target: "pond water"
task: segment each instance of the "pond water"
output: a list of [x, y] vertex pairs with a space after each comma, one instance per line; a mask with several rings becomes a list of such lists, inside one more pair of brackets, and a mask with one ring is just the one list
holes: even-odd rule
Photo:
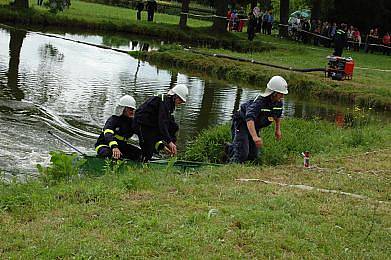
[[[189, 141], [193, 140], [202, 129], [229, 121], [233, 112], [237, 109], [240, 103], [256, 96], [260, 90], [207, 78], [201, 78], [172, 71], [163, 70], [123, 53], [75, 42], [79, 41], [108, 46], [124, 50], [155, 50], [163, 43], [158, 41], [141, 41], [136, 38], [128, 39], [107, 36], [67, 33], [60, 34], [52, 33], [55, 37], [49, 37], [39, 33], [11, 29], [7, 27], [0, 27], [0, 171], [5, 172], [6, 176], [26, 176], [36, 174], [36, 164], [46, 164], [49, 160], [49, 152], [55, 150], [71, 150], [47, 133], [50, 129], [70, 142], [81, 151], [93, 154], [95, 140], [106, 120], [112, 113], [119, 98], [125, 94], [133, 95], [139, 104], [152, 95], [166, 92], [177, 83], [183, 83], [189, 86], [190, 93], [187, 104], [176, 111], [176, 118], [180, 126], [178, 150], [183, 151]], [[333, 121], [346, 111], [347, 106], [322, 103], [315, 100], [301, 100], [289, 94], [285, 101], [285, 116], [306, 118], [319, 117]], [[385, 116], [381, 113], [373, 116], [380, 117]], [[75, 41], [65, 40], [64, 37]]]

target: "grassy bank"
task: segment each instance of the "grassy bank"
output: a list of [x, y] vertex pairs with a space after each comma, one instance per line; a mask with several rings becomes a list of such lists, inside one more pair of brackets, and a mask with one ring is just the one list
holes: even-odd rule
[[[255, 87], [263, 89], [270, 77], [277, 74], [286, 78], [288, 82], [291, 93], [295, 93], [303, 96], [310, 95], [328, 99], [337, 100], [354, 103], [364, 106], [374, 107], [387, 110], [391, 110], [391, 92], [387, 84], [389, 78], [389, 74], [381, 74], [386, 76], [379, 84], [376, 76], [370, 80], [371, 84], [358, 82], [358, 80], [340, 82], [329, 79], [325, 79], [323, 73], [301, 73], [278, 69], [256, 64], [234, 61], [222, 58], [213, 57], [191, 52], [175, 47], [171, 48], [167, 46], [158, 51], [146, 53], [131, 53], [131, 55], [148, 61], [159, 66], [174, 67], [180, 70], [187, 72], [195, 71], [204, 73], [208, 75], [235, 82], [239, 82], [249, 84]], [[307, 57], [303, 56], [301, 60], [311, 59], [310, 55]], [[260, 56], [270, 54], [263, 54], [259, 53]], [[288, 50], [286, 57], [290, 55]], [[243, 54], [244, 57], [249, 54]]]
[[35, 2], [31, 2], [32, 6], [28, 11], [16, 11], [4, 5], [0, 7], [0, 22], [19, 24], [26, 26], [53, 26], [94, 30], [101, 30], [113, 32], [119, 32], [156, 37], [170, 41], [186, 43], [209, 45], [222, 48], [233, 48], [239, 51], [259, 50], [258, 46], [261, 45], [262, 49], [266, 46], [258, 41], [251, 43], [240, 37], [231, 33], [216, 34], [210, 31], [211, 22], [192, 19], [188, 19], [188, 28], [181, 30], [178, 28], [179, 20], [179, 16], [157, 13], [155, 22], [151, 23], [144, 20], [140, 22], [136, 20], [136, 11], [132, 9], [123, 8], [79, 1], [73, 1], [70, 9], [56, 15], [52, 14], [46, 9], [34, 5]]
[[[390, 201], [389, 170], [391, 166], [388, 159], [391, 155], [390, 151], [324, 162], [320, 157], [315, 168], [305, 169], [300, 166], [290, 165], [275, 167], [262, 167], [231, 166], [201, 170], [190, 175], [173, 171], [128, 168], [128, 172], [121, 174], [108, 170], [106, 175], [97, 178], [87, 177], [50, 184], [34, 181], [24, 184], [0, 184], [0, 258], [136, 258], [162, 257], [173, 258], [319, 258], [365, 258], [386, 259], [389, 254], [390, 203], [377, 203], [377, 199]], [[354, 197], [293, 188], [259, 182], [238, 183], [237, 178], [258, 178], [275, 183], [303, 184], [326, 189], [332, 189], [367, 196], [370, 199], [358, 199]]]
[[[274, 127], [271, 126], [261, 130], [261, 135], [264, 140], [264, 146], [262, 150], [259, 163], [270, 165], [288, 164], [296, 162], [302, 152], [309, 151], [315, 156], [326, 155], [347, 154], [351, 153], [351, 149], [357, 149], [364, 151], [381, 147], [387, 147], [391, 146], [390, 138], [387, 137], [391, 135], [391, 126], [374, 123], [368, 124], [363, 113], [357, 111], [352, 115], [345, 116], [345, 127], [342, 128], [328, 122], [316, 120], [288, 119], [284, 119], [282, 124], [283, 138], [281, 142], [275, 140], [274, 135]], [[188, 146], [184, 156], [186, 160], [217, 162], [222, 164], [224, 155], [224, 144], [231, 141], [230, 124], [215, 127], [205, 130]]]

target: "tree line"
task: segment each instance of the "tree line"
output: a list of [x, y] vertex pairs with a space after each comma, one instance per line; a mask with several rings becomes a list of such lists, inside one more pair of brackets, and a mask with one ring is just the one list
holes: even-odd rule
[[[286, 24], [288, 20], [290, 11], [290, 6], [307, 6], [312, 12], [312, 19], [319, 19], [331, 21], [342, 22], [353, 24], [358, 27], [363, 31], [368, 31], [371, 27], [376, 27], [380, 28], [384, 31], [391, 31], [391, 0], [301, 0], [177, 0], [182, 3], [182, 13], [188, 13], [190, 2], [198, 3], [215, 7], [216, 12], [216, 16], [212, 27], [215, 31], [222, 32], [226, 31], [226, 21], [225, 19], [229, 5], [238, 5], [252, 8], [257, 5], [264, 9], [273, 9], [273, 5], [279, 5], [280, 22]], [[14, 7], [20, 9], [29, 7], [29, 0], [15, 0]], [[186, 27], [187, 21], [187, 16], [182, 14], [179, 25], [182, 28]]]

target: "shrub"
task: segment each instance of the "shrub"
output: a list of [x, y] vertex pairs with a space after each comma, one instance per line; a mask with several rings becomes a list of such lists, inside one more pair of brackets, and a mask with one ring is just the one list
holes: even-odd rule
[[51, 165], [47, 167], [44, 167], [38, 164], [37, 167], [42, 179], [46, 182], [57, 182], [65, 179], [70, 180], [75, 177], [79, 174], [82, 166], [86, 160], [81, 158], [75, 153], [69, 155], [62, 151], [56, 151], [50, 152], [51, 158]]

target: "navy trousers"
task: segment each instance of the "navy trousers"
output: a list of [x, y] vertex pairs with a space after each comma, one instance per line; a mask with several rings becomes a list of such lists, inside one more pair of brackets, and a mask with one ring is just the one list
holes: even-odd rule
[[250, 161], [254, 160], [258, 158], [259, 150], [256, 146], [248, 130], [246, 122], [242, 119], [234, 117], [231, 128], [232, 138], [232, 143], [228, 149], [228, 154], [230, 163], [243, 163], [246, 161]]

